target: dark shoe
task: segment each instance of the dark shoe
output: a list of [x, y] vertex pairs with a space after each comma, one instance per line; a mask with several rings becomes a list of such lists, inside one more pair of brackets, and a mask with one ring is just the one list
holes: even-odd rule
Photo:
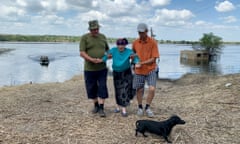
[[93, 115], [94, 114], [98, 113], [99, 109], [99, 107], [95, 106], [92, 111]]
[[114, 113], [119, 113], [121, 111], [117, 108], [115, 108], [114, 111]]
[[100, 117], [106, 117], [106, 115], [103, 109], [99, 109], [98, 112]]

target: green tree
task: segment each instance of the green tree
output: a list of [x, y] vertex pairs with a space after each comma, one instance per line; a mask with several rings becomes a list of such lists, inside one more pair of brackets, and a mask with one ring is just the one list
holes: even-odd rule
[[218, 36], [214, 35], [211, 31], [211, 33], [203, 34], [203, 36], [200, 40], [200, 44], [202, 48], [203, 46], [204, 50], [208, 51], [210, 60], [212, 60], [214, 56], [216, 56], [220, 54], [222, 50], [223, 44], [222, 38]]

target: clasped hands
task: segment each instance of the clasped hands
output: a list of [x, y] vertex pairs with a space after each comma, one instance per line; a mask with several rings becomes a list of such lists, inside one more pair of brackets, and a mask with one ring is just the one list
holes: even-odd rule
[[[91, 58], [90, 60], [91, 62], [96, 64], [104, 62], [103, 61], [103, 60], [99, 58]], [[110, 55], [109, 53], [107, 56], [108, 59], [111, 59], [112, 57], [111, 53]]]
[[96, 64], [104, 62], [103, 61], [103, 60], [99, 58], [93, 58], [92, 57], [91, 62]]

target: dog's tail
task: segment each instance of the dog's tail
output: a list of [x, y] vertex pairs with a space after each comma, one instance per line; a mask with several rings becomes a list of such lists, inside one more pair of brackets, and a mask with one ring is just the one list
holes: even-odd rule
[[136, 137], [138, 133], [138, 129], [139, 121], [136, 121], [135, 123], [136, 127], [135, 131], [135, 135]]
[[139, 123], [138, 119], [135, 124], [136, 126], [137, 127], [138, 127]]

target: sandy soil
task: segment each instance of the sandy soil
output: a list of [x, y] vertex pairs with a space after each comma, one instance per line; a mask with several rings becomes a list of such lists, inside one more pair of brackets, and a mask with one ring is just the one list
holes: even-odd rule
[[[108, 84], [110, 97], [106, 102], [105, 108], [107, 114], [107, 118], [101, 118], [97, 115], [90, 114], [92, 106], [91, 101], [87, 99], [83, 80], [81, 76], [77, 76], [63, 83], [29, 84], [11, 87], [4, 87], [0, 88], [0, 144], [162, 144], [166, 143], [162, 137], [147, 133], [148, 137], [146, 139], [141, 135], [135, 137], [135, 121], [139, 119], [149, 119], [146, 117], [140, 117], [136, 116], [137, 105], [135, 99], [128, 109], [129, 115], [126, 119], [119, 114], [113, 113], [115, 103], [111, 77], [109, 77]], [[188, 123], [184, 125], [179, 125], [173, 128], [170, 138], [175, 144], [240, 144], [240, 138], [240, 74], [229, 75], [225, 76], [215, 76], [194, 74], [196, 75], [187, 75], [177, 81], [159, 80], [156, 91], [156, 95], [152, 105], [152, 108], [156, 116], [152, 120], [165, 120], [173, 114], [177, 114]]]

